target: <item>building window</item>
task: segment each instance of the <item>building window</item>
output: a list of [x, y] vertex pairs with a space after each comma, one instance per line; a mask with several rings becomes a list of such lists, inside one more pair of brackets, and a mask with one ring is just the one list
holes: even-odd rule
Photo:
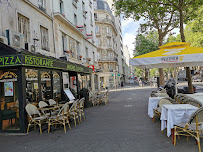
[[107, 34], [110, 34], [109, 26], [107, 26], [106, 29]]
[[92, 9], [92, 0], [89, 0], [89, 5]]
[[77, 25], [77, 16], [78, 15], [74, 14], [74, 24]]
[[93, 27], [92, 13], [91, 11], [90, 13], [90, 22]]
[[108, 4], [104, 3], [104, 8], [107, 12], [107, 5]]
[[80, 43], [78, 42], [76, 42], [76, 46], [78, 59], [81, 59], [80, 55], [81, 57], [80, 48]]
[[39, 9], [45, 13], [46, 13], [45, 4], [45, 0], [38, 0], [38, 5]]
[[100, 26], [96, 25], [95, 30], [96, 33], [99, 33], [99, 27]]
[[96, 38], [96, 46], [100, 46], [100, 39], [98, 38]]
[[94, 19], [97, 20], [97, 13], [94, 13]]
[[93, 52], [93, 62], [95, 62], [95, 52]]
[[107, 43], [108, 47], [111, 47], [111, 40], [109, 39], [107, 39]]
[[76, 54], [75, 45], [76, 41], [70, 37], [69, 38], [69, 49], [71, 53], [71, 57], [74, 58], [76, 58]]
[[93, 3], [94, 10], [95, 9], [97, 9], [97, 0], [94, 0]]
[[64, 15], [64, 5], [62, 0], [60, 0], [60, 13]]
[[62, 34], [62, 45], [63, 53], [66, 53], [63, 51], [68, 51], [67, 46], [67, 35], [63, 33]]
[[20, 14], [18, 14], [18, 32], [23, 34], [25, 44], [26, 43], [30, 41], [30, 34], [29, 23], [29, 19], [26, 17]]
[[48, 41], [49, 43], [48, 38], [48, 29], [44, 28], [46, 27], [40, 26], [41, 38], [41, 46], [43, 50], [47, 50], [48, 51], [49, 50], [48, 45]]
[[78, 0], [72, 0], [72, 4], [77, 8], [77, 4]]

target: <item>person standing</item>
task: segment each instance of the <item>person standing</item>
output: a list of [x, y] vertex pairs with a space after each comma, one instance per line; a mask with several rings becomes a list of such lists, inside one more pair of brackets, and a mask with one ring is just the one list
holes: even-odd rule
[[140, 87], [143, 87], [142, 80], [140, 78], [139, 83]]
[[125, 90], [124, 89], [124, 84], [125, 83], [121, 82], [121, 89]]

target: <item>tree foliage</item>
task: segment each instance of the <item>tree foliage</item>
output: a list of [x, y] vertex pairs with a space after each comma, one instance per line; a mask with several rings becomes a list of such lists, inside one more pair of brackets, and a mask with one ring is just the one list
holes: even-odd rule
[[188, 22], [186, 28], [185, 32], [186, 42], [190, 42], [191, 44], [191, 46], [196, 47], [203, 47], [203, 7], [202, 5], [199, 9], [194, 12], [194, 14], [196, 14], [194, 19], [193, 20]]
[[135, 43], [134, 55], [136, 56], [148, 53], [154, 51], [158, 49], [158, 33], [154, 31], [152, 31], [147, 34], [148, 35], [143, 34], [139, 34], [139, 32], [136, 36]]

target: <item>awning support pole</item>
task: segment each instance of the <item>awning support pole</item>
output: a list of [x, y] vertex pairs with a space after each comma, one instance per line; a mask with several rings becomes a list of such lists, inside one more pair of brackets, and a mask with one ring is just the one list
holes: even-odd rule
[[176, 66], [175, 71], [175, 94], [177, 94], [178, 93], [177, 82], [178, 69]]

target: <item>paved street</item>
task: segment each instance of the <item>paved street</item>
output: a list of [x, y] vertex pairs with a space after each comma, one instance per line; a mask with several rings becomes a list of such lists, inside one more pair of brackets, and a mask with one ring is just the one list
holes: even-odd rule
[[[156, 119], [154, 125], [147, 114], [147, 107], [149, 94], [154, 89], [147, 87], [141, 89], [137, 87], [136, 88], [127, 86], [124, 91], [118, 90], [112, 90], [109, 94], [109, 104], [105, 106], [98, 106], [85, 109], [86, 119], [85, 121], [75, 127], [72, 122], [71, 125], [72, 129], [68, 130], [66, 134], [64, 133], [62, 128], [49, 134], [45, 130], [41, 136], [38, 131], [39, 130], [32, 131], [27, 135], [16, 136], [10, 135], [0, 135], [0, 151], [3, 152], [9, 151], [10, 152], [26, 151], [33, 152], [60, 151], [81, 152], [155, 152], [195, 152], [199, 151], [194, 138], [189, 138], [189, 142], [186, 142], [186, 138], [184, 137], [177, 141], [176, 148], [172, 144], [172, 139], [167, 137], [165, 132], [162, 134], [160, 130], [160, 122], [158, 118]], [[203, 148], [203, 142], [202, 145], [202, 150]]]

